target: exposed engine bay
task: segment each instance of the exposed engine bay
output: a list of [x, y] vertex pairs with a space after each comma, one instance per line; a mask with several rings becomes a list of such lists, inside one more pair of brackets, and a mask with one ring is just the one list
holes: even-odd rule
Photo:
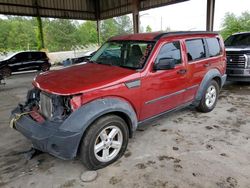
[[[32, 112], [39, 113], [44, 119], [55, 122], [61, 122], [65, 120], [71, 113], [72, 111], [70, 103], [71, 97], [69, 96], [62, 96], [46, 93], [36, 88], [32, 88], [34, 89], [28, 91], [27, 95], [27, 99], [26, 104], [22, 106], [23, 112]], [[34, 118], [36, 114], [30, 114], [33, 119], [37, 120], [37, 118]]]

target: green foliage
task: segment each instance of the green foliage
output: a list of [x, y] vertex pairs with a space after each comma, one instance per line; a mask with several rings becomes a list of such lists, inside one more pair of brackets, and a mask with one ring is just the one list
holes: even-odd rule
[[44, 46], [45, 48], [44, 43], [43, 28], [42, 21], [41, 17], [37, 17], [37, 26], [36, 30], [37, 42], [37, 46], [38, 50], [40, 50], [44, 48]]
[[[82, 46], [90, 44], [97, 44], [97, 28], [96, 22], [92, 21], [87, 21], [80, 24], [76, 21], [69, 20], [63, 19], [53, 19], [43, 18], [42, 21], [36, 18], [32, 18], [11, 16], [7, 16], [7, 19], [0, 19], [0, 52], [11, 51], [33, 50], [42, 49], [43, 45], [41, 42], [41, 34], [39, 29], [39, 25], [43, 26], [44, 47], [51, 51], [62, 51], [71, 50], [75, 46]], [[101, 38], [101, 42], [105, 42], [109, 38], [112, 36], [117, 35], [128, 33], [132, 33], [133, 29], [131, 20], [129, 16], [123, 16], [115, 18], [101, 21], [100, 26]]]
[[96, 43], [98, 42], [97, 37], [97, 23], [93, 21], [87, 21], [85, 22], [79, 26], [77, 32], [75, 34], [76, 42], [77, 40], [78, 44], [83, 45], [89, 44]]
[[146, 31], [147, 32], [152, 32], [152, 28], [148, 25], [147, 24]]
[[107, 40], [111, 37], [117, 35], [127, 34], [132, 33], [133, 29], [132, 23], [131, 19], [127, 16], [122, 16], [120, 17], [115, 18], [111, 19], [108, 19], [101, 22], [101, 33], [102, 41], [106, 41]]
[[71, 48], [72, 46], [77, 44], [77, 42], [74, 36], [77, 29], [76, 25], [71, 22], [70, 20], [62, 19], [55, 19], [51, 20], [47, 19], [44, 19], [43, 22], [44, 31], [45, 47], [49, 49], [51, 51], [64, 51], [71, 50]]
[[232, 34], [238, 32], [250, 31], [250, 14], [249, 12], [245, 12], [238, 16], [238, 18], [235, 14], [231, 13], [226, 13], [226, 14], [223, 21], [222, 25], [223, 29], [221, 30], [221, 34], [224, 39], [225, 39]]
[[29, 19], [17, 17], [8, 17], [8, 19], [0, 19], [0, 48], [7, 50], [7, 49], [12, 50], [25, 50], [31, 48], [31, 49], [36, 48], [37, 44], [36, 40], [36, 36], [34, 27], [34, 23], [35, 23], [33, 19]]

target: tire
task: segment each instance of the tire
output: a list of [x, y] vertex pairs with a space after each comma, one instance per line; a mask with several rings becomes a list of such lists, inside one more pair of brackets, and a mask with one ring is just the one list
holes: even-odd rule
[[0, 71], [0, 73], [4, 78], [9, 77], [10, 77], [12, 73], [12, 71], [9, 67], [5, 66], [7, 67], [3, 67]]
[[43, 63], [40, 68], [41, 71], [44, 72], [48, 71], [50, 68], [49, 64], [47, 63]]
[[[80, 147], [80, 158], [83, 163], [87, 168], [91, 170], [95, 170], [106, 167], [114, 162], [119, 159], [123, 155], [126, 150], [128, 142], [129, 136], [129, 132], [128, 127], [126, 123], [123, 119], [118, 116], [114, 115], [108, 115], [100, 118], [93, 123], [87, 131], [82, 139]], [[114, 139], [110, 139], [112, 134]]]
[[206, 88], [199, 105], [196, 109], [201, 112], [202, 112], [206, 113], [211, 111], [215, 108], [218, 98], [220, 89], [218, 84], [215, 80], [211, 80], [207, 87], [208, 88]]

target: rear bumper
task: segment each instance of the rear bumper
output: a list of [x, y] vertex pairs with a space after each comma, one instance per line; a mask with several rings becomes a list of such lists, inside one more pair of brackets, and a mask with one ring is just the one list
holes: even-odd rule
[[[47, 121], [42, 124], [40, 124], [32, 119], [29, 115], [24, 115], [16, 121], [14, 128], [21, 133], [28, 139], [32, 142], [34, 148], [39, 150], [45, 152], [62, 159], [71, 159], [75, 157], [77, 152], [78, 145], [81, 138], [81, 133], [78, 133], [60, 130], [60, 124]], [[22, 113], [19, 107], [18, 107], [11, 112], [11, 119], [17, 114]]]

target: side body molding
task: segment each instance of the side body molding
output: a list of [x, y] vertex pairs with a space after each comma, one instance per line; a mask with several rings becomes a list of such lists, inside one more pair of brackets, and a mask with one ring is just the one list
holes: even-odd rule
[[205, 75], [200, 85], [196, 94], [194, 102], [192, 104], [195, 106], [199, 105], [201, 98], [202, 100], [202, 95], [204, 94], [205, 90], [212, 79], [216, 77], [220, 78], [220, 83], [221, 83], [220, 87], [222, 87], [224, 84], [226, 79], [226, 75], [221, 75], [221, 73], [216, 69], [212, 69], [208, 71]]
[[83, 134], [86, 129], [98, 118], [105, 114], [115, 112], [119, 112], [125, 114], [130, 121], [129, 130], [130, 128], [130, 136], [132, 136], [132, 133], [136, 130], [137, 126], [137, 117], [135, 112], [132, 106], [126, 101], [122, 99], [114, 97], [108, 97], [106, 98], [98, 99], [91, 102], [81, 107], [70, 115], [60, 127], [60, 129], [66, 131], [82, 133]]

